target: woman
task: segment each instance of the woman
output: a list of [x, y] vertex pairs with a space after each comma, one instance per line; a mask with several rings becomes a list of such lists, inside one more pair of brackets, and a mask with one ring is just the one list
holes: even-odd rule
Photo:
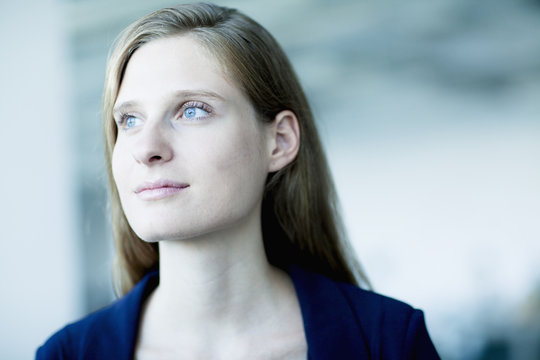
[[117, 359], [240, 358], [287, 359], [438, 358], [425, 327], [422, 312], [400, 302], [357, 288], [358, 281], [367, 282], [343, 237], [336, 209], [335, 193], [308, 103], [284, 52], [265, 29], [238, 11], [209, 4], [189, 4], [157, 11], [134, 23], [121, 34], [109, 59], [104, 91], [103, 120], [117, 256], [117, 290], [123, 297], [110, 306], [60, 330], [37, 351], [38, 359]]

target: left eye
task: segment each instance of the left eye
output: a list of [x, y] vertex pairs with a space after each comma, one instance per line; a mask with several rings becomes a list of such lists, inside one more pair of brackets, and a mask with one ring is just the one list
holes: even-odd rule
[[125, 127], [128, 128], [132, 128], [136, 126], [137, 124], [137, 118], [133, 116], [127, 116], [126, 120], [125, 121]]
[[183, 113], [183, 117], [190, 120], [195, 119], [196, 119], [207, 116], [209, 113], [203, 109], [198, 107], [191, 106], [186, 108]]
[[124, 130], [129, 130], [134, 128], [140, 125], [142, 120], [136, 116], [129, 114], [125, 114], [120, 117], [120, 119], [117, 123], [119, 128], [121, 128]]

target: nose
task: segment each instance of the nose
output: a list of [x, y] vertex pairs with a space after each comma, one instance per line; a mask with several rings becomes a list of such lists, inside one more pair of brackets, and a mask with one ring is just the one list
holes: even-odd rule
[[132, 149], [133, 158], [139, 163], [147, 166], [151, 166], [170, 161], [174, 155], [170, 140], [167, 135], [166, 129], [158, 123], [152, 124], [148, 123], [137, 135], [137, 140], [133, 145], [133, 151]]

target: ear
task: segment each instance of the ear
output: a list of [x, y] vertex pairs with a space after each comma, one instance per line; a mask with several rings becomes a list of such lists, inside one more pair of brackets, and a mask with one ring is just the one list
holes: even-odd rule
[[270, 125], [269, 134], [270, 138], [268, 143], [269, 145], [269, 172], [275, 172], [281, 169], [290, 163], [296, 158], [300, 144], [300, 133], [298, 121], [296, 116], [291, 110], [283, 110], [277, 114]]

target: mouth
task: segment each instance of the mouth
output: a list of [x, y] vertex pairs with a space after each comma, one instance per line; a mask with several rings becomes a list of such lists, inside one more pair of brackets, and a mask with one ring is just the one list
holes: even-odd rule
[[189, 184], [176, 182], [167, 180], [159, 180], [154, 182], [146, 182], [142, 184], [135, 188], [134, 192], [140, 199], [149, 201], [154, 200], [159, 200], [177, 194], [185, 189], [189, 187]]

